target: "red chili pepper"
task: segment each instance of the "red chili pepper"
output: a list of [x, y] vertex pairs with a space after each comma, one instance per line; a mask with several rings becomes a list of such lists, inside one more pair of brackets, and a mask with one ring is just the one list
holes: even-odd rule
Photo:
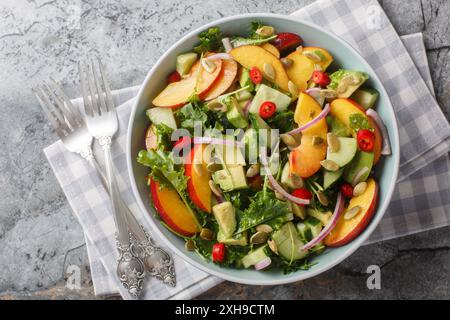
[[177, 71], [173, 71], [167, 78], [167, 81], [170, 85], [170, 83], [177, 82], [181, 80], [181, 76]]
[[263, 119], [267, 119], [271, 117], [276, 111], [276, 104], [270, 101], [266, 101], [262, 103], [259, 110], [259, 114]]
[[[306, 200], [311, 200], [312, 198], [312, 194], [308, 189], [304, 188], [300, 188], [296, 189], [290, 194], [298, 198]], [[302, 206], [304, 205], [298, 204]]]
[[262, 82], [263, 78], [261, 71], [256, 67], [252, 67], [249, 72], [250, 79], [251, 79], [254, 84], [259, 84]]
[[222, 263], [225, 257], [226, 253], [226, 249], [224, 244], [222, 243], [215, 243], [212, 248], [212, 256], [213, 262], [215, 262]]
[[342, 193], [345, 197], [350, 198], [353, 196], [353, 187], [348, 183], [343, 183], [340, 188], [340, 189]]
[[329, 76], [327, 73], [320, 71], [314, 71], [312, 75], [311, 80], [315, 83], [323, 87], [328, 85], [331, 81]]
[[373, 151], [375, 143], [375, 135], [371, 130], [365, 129], [359, 129], [357, 133], [357, 140], [359, 148], [363, 151], [369, 152]]

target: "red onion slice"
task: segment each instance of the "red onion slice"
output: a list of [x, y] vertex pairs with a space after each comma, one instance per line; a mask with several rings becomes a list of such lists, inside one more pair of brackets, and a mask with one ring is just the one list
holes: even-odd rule
[[343, 211], [345, 202], [344, 197], [339, 191], [336, 206], [328, 224], [326, 225], [318, 235], [318, 236], [314, 238], [302, 247], [300, 250], [309, 250], [323, 240], [331, 231], [335, 226], [337, 224], [338, 220], [341, 215]]
[[309, 122], [304, 125], [289, 132], [287, 132], [287, 134], [294, 135], [301, 132], [302, 131], [307, 129], [318, 122], [319, 121], [327, 116], [330, 111], [330, 105], [328, 104], [326, 104], [324, 108], [318, 116]]
[[287, 199], [297, 204], [303, 205], [307, 205], [310, 204], [310, 201], [306, 199], [302, 199], [298, 197], [296, 197], [290, 194], [280, 185], [278, 183], [271, 173], [266, 156], [266, 151], [263, 146], [262, 148], [261, 146], [260, 151], [261, 162], [264, 168], [270, 182], [273, 188]]
[[244, 147], [245, 145], [242, 141], [238, 141], [222, 139], [209, 137], [194, 137], [193, 140], [194, 144], [207, 144], [226, 145], [235, 145], [239, 147]]
[[317, 88], [311, 88], [306, 90], [305, 93], [306, 93], [315, 99], [319, 104], [321, 106], [323, 105], [325, 101], [325, 97], [321, 94], [321, 88]]
[[269, 257], [267, 257], [255, 264], [255, 269], [257, 270], [261, 270], [267, 268], [271, 263], [271, 258]]
[[353, 187], [357, 185], [360, 181], [362, 176], [366, 174], [369, 170], [369, 168], [365, 166], [359, 170], [352, 181], [352, 185]]
[[366, 112], [366, 114], [372, 118], [376, 123], [380, 129], [383, 141], [382, 146], [381, 154], [384, 155], [390, 155], [391, 153], [391, 149], [388, 132], [386, 127], [384, 123], [378, 113], [373, 109], [369, 108]]
[[222, 60], [233, 60], [233, 58], [227, 53], [218, 53], [216, 54], [210, 55], [204, 58], [204, 59], [208, 61], [217, 60], [221, 59]]
[[242, 110], [245, 116], [247, 117], [249, 113], [250, 106], [252, 102], [252, 100], [250, 100], [243, 106]]
[[233, 49], [230, 39], [227, 37], [225, 38], [223, 38], [222, 41], [225, 51], [226, 52], [228, 53], [229, 52]]

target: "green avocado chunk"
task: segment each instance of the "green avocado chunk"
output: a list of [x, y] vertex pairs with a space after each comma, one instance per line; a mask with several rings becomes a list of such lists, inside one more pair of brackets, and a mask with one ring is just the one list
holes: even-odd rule
[[340, 69], [330, 75], [331, 82], [328, 86], [329, 90], [330, 89], [336, 90], [338, 98], [348, 98], [368, 79], [368, 75], [366, 73], [359, 71], [348, 70]]
[[356, 181], [353, 181], [358, 174], [364, 169], [365, 173], [359, 177], [358, 182], [366, 181], [370, 174], [373, 165], [374, 157], [374, 152], [366, 152], [358, 150], [354, 158], [350, 164], [346, 168], [344, 172], [344, 179], [349, 183], [353, 183]]
[[212, 175], [213, 180], [223, 191], [228, 192], [234, 190], [245, 189], [248, 187], [244, 170], [243, 166], [235, 166], [233, 167], [228, 167], [224, 169], [217, 171]]
[[236, 221], [235, 210], [231, 202], [224, 202], [213, 206], [212, 210], [217, 222], [218, 222], [219, 228], [221, 232], [225, 238], [230, 238], [234, 232], [236, 228], [237, 223]]

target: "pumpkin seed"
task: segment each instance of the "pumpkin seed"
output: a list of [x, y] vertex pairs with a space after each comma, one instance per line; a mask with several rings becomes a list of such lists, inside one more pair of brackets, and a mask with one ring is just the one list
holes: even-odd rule
[[204, 69], [209, 73], [213, 73], [217, 66], [214, 62], [205, 59], [201, 59], [201, 64]]
[[312, 140], [312, 144], [315, 146], [319, 146], [323, 144], [324, 140], [324, 139], [318, 136], [313, 136]]
[[264, 224], [260, 224], [262, 225], [258, 225], [256, 228], [257, 231], [268, 233], [268, 234], [272, 232], [273, 230], [273, 229], [270, 225]]
[[210, 180], [209, 182], [209, 186], [212, 192], [218, 197], [222, 197], [222, 193], [219, 187], [215, 184], [213, 180]]
[[348, 75], [346, 76], [341, 79], [340, 84], [344, 84], [346, 86], [352, 85], [353, 84], [353, 80], [354, 80], [352, 75]]
[[275, 79], [275, 71], [274, 67], [270, 64], [268, 63], [264, 63], [263, 67], [263, 71], [266, 77], [267, 78], [272, 81], [276, 80]]
[[222, 169], [222, 165], [218, 163], [214, 162], [209, 162], [207, 166], [207, 170], [210, 172], [214, 172], [218, 171]]
[[288, 134], [282, 134], [281, 133], [280, 138], [285, 145], [293, 148], [299, 145], [295, 138]]
[[296, 50], [297, 52], [302, 53], [303, 51], [303, 45], [302, 47], [301, 45], [297, 47]]
[[324, 89], [319, 92], [323, 95], [324, 98], [329, 99], [333, 99], [337, 97], [337, 94], [335, 90], [329, 89]]
[[261, 244], [266, 242], [268, 238], [268, 233], [260, 231], [257, 232], [251, 236], [250, 241], [250, 243], [257, 244]]
[[207, 108], [214, 111], [225, 112], [227, 111], [227, 109], [226, 105], [222, 103], [215, 99], [210, 101], [206, 104], [206, 106]]
[[190, 239], [185, 242], [185, 249], [188, 251], [194, 251], [195, 249], [195, 242], [191, 239]]
[[354, 187], [353, 192], [353, 196], [359, 196], [364, 193], [367, 188], [367, 183], [365, 182], [360, 182]]
[[361, 208], [358, 204], [357, 206], [355, 206], [345, 212], [344, 217], [345, 220], [349, 220], [356, 216], [359, 212], [360, 212]]
[[278, 255], [278, 249], [276, 244], [274, 240], [268, 240], [267, 243], [272, 252]]
[[352, 75], [351, 78], [352, 78], [351, 85], [358, 85], [362, 82], [362, 78], [360, 76], [356, 75]]
[[332, 133], [328, 133], [327, 136], [327, 140], [328, 148], [330, 152], [338, 152], [340, 149], [340, 142], [338, 138]]
[[328, 206], [329, 202], [327, 198], [322, 192], [318, 191], [317, 193], [317, 197], [320, 203], [325, 206]]
[[303, 179], [299, 176], [293, 173], [291, 173], [290, 176], [292, 184], [295, 188], [302, 188], [304, 185]]
[[202, 228], [200, 233], [200, 237], [204, 240], [210, 240], [214, 239], [214, 232], [211, 230], [207, 228]]
[[288, 81], [288, 87], [289, 91], [293, 97], [297, 97], [299, 93], [298, 87], [291, 81]]
[[264, 37], [269, 37], [273, 35], [275, 31], [275, 29], [271, 26], [263, 26], [259, 28], [254, 32], [257, 34]]
[[275, 197], [279, 200], [284, 201], [286, 200], [285, 196], [280, 193], [281, 192], [275, 191], [274, 194], [275, 192]]
[[314, 62], [320, 62], [321, 60], [320, 56], [315, 53], [311, 51], [303, 51], [302, 54]]
[[256, 176], [260, 171], [260, 166], [257, 162], [256, 164], [252, 164], [248, 169], [246, 173], [246, 177], [251, 178]]
[[285, 57], [283, 58], [281, 58], [280, 61], [286, 69], [287, 68], [288, 68], [292, 66], [293, 62], [293, 60], [289, 58]]
[[341, 94], [345, 93], [348, 87], [348, 85], [344, 83], [339, 83], [339, 84], [336, 90], [337, 94]]
[[323, 71], [323, 67], [319, 64], [314, 64], [314, 70], [317, 71]]
[[325, 169], [329, 171], [334, 171], [332, 172], [339, 170], [339, 165], [334, 162], [335, 161], [329, 160], [322, 160], [320, 163]]

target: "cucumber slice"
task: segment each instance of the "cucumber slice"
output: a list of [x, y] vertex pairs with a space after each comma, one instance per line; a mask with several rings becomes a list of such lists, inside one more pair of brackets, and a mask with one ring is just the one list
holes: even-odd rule
[[252, 251], [242, 258], [241, 262], [244, 267], [244, 268], [248, 268], [256, 264], [269, 256], [266, 253], [267, 244], [263, 246], [257, 249]]
[[197, 59], [197, 54], [192, 52], [188, 52], [190, 53], [186, 53], [178, 55], [176, 61], [176, 71], [182, 76], [188, 74], [192, 66]]
[[146, 113], [152, 123], [156, 125], [160, 124], [164, 124], [173, 129], [176, 130], [177, 128], [176, 122], [173, 114], [172, 109], [168, 108], [155, 107], [155, 108], [148, 109]]
[[337, 181], [339, 180], [339, 179], [342, 175], [344, 171], [344, 168], [342, 168], [337, 171], [329, 171], [325, 170], [324, 173], [324, 178], [323, 187], [325, 190], [327, 189]]
[[373, 108], [379, 96], [379, 92], [375, 89], [371, 88], [360, 88], [354, 92], [350, 98], [356, 102], [365, 109]]
[[297, 260], [304, 258], [308, 253], [308, 252], [301, 250], [303, 243], [297, 232], [296, 228], [292, 222], [287, 222], [289, 223], [284, 224], [281, 228], [272, 235], [272, 238], [275, 242], [277, 246], [279, 254], [289, 261], [291, 262]]

